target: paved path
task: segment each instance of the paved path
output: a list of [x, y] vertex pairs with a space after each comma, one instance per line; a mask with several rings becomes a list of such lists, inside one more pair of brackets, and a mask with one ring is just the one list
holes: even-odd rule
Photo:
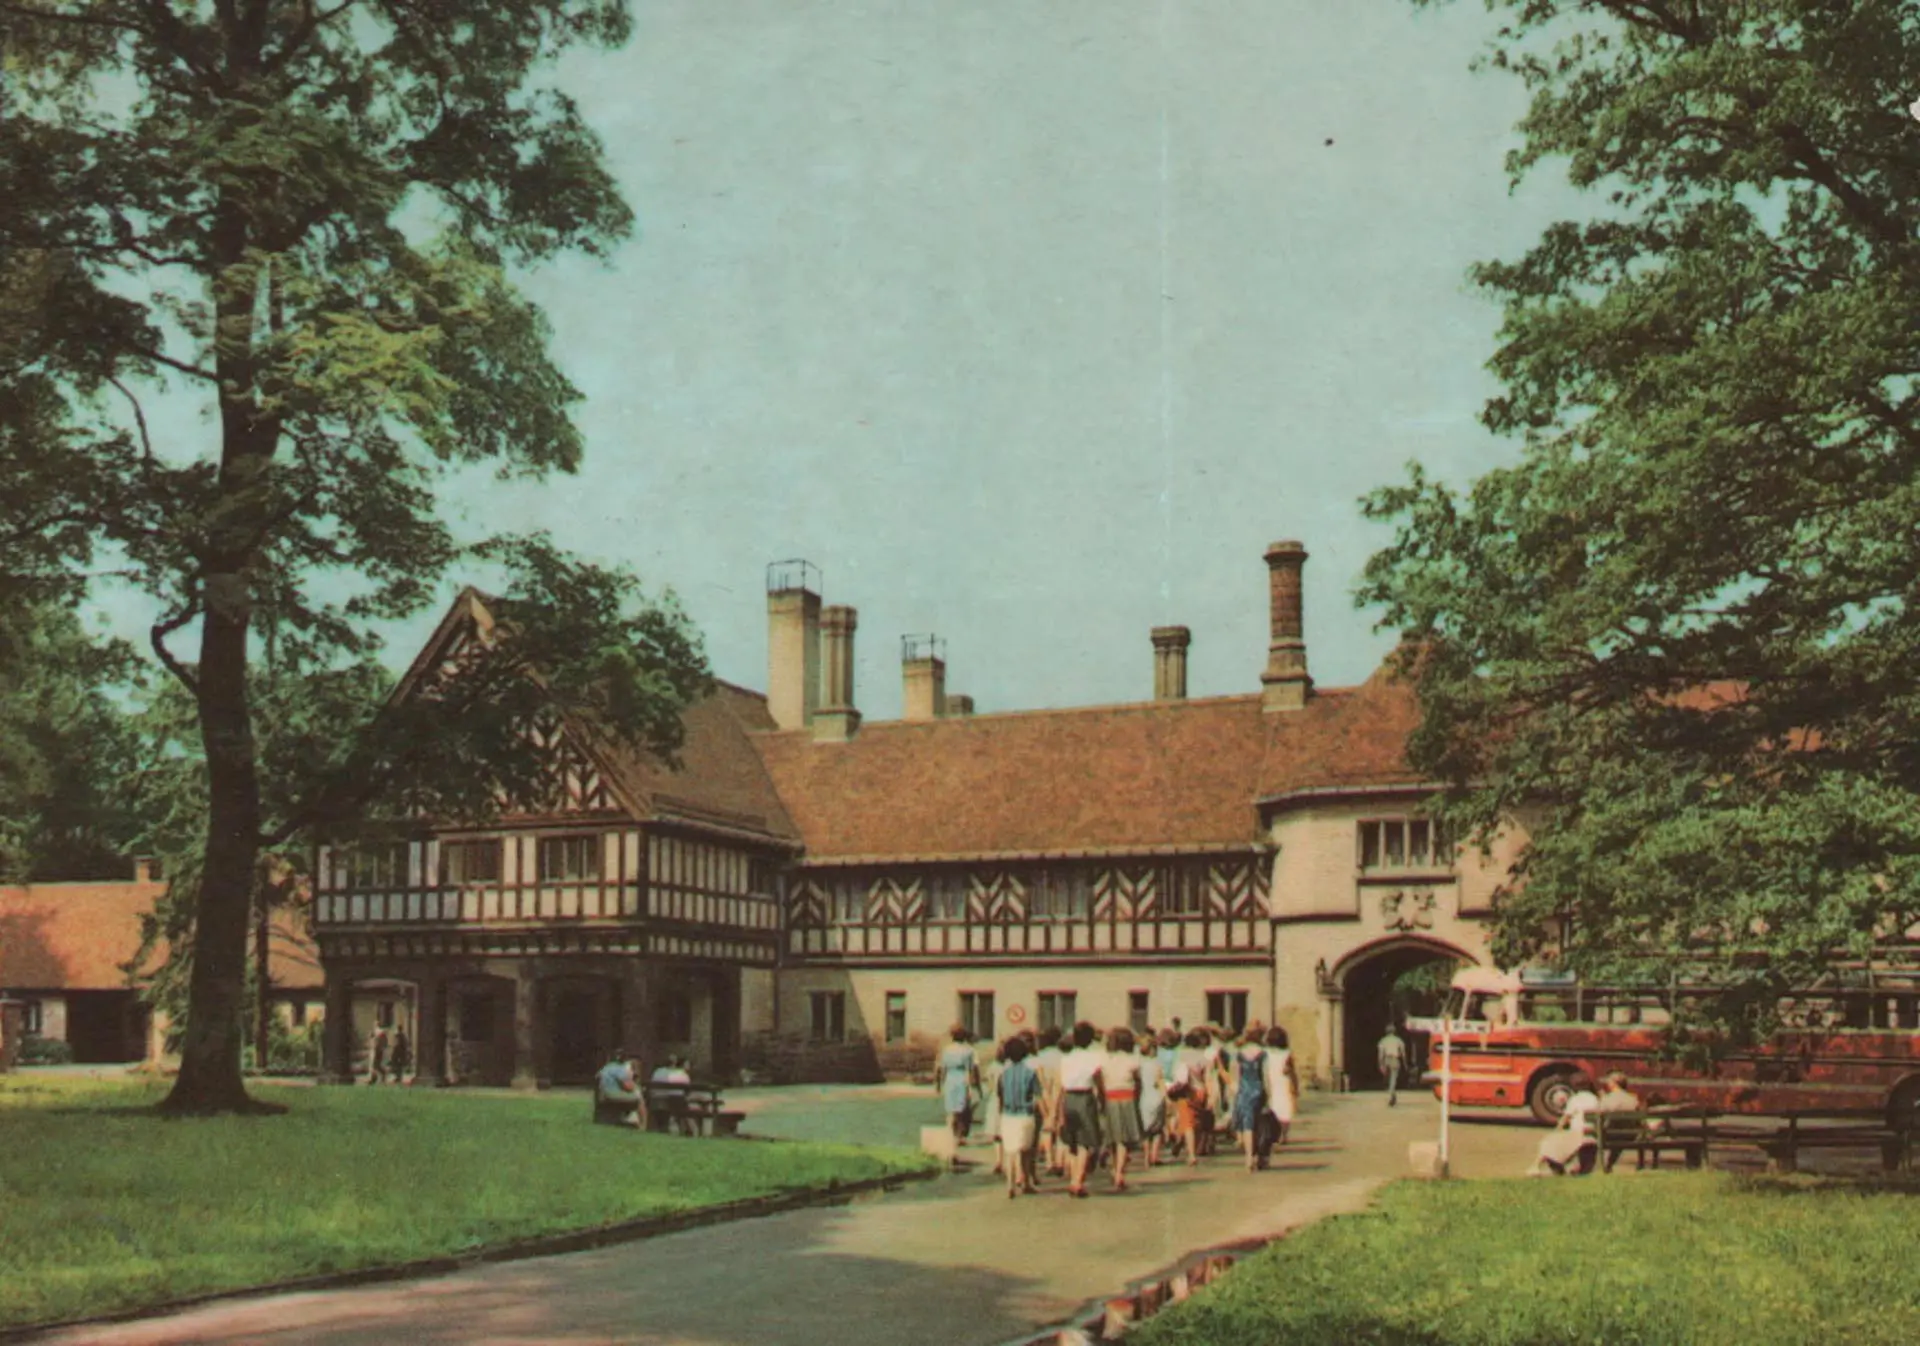
[[[1276, 1233], [1331, 1213], [1361, 1207], [1378, 1184], [1405, 1172], [1408, 1142], [1433, 1137], [1437, 1116], [1431, 1099], [1412, 1099], [1390, 1110], [1377, 1095], [1309, 1098], [1293, 1140], [1266, 1173], [1248, 1175], [1236, 1158], [1216, 1157], [1195, 1170], [1168, 1166], [1140, 1175], [1128, 1193], [1112, 1195], [1101, 1181], [1090, 1200], [1072, 1201], [1055, 1189], [1013, 1202], [982, 1168], [855, 1203], [706, 1228], [584, 1253], [486, 1266], [430, 1280], [220, 1303], [176, 1316], [66, 1334], [53, 1340], [127, 1346], [159, 1344], [544, 1343], [626, 1342], [688, 1346], [843, 1343], [847, 1346], [1004, 1342], [1071, 1315], [1092, 1300], [1202, 1247]], [[760, 1130], [820, 1132], [834, 1109], [848, 1108], [863, 1118], [921, 1119], [926, 1096], [878, 1089], [752, 1100]], [[1455, 1170], [1465, 1176], [1518, 1174], [1539, 1140], [1533, 1128], [1484, 1124], [1455, 1129]]]

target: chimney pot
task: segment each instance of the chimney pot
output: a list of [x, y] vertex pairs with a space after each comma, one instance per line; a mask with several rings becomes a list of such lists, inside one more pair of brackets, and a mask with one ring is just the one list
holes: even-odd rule
[[1304, 708], [1311, 691], [1303, 629], [1302, 572], [1308, 554], [1301, 542], [1289, 540], [1272, 543], [1264, 553], [1269, 572], [1270, 620], [1270, 643], [1267, 663], [1262, 675], [1264, 708], [1269, 711], [1292, 711]]
[[854, 635], [857, 628], [857, 611], [850, 606], [832, 605], [821, 609], [820, 618], [823, 703], [813, 716], [815, 738], [824, 741], [848, 741], [857, 731], [861, 718], [854, 704], [853, 680], [854, 657]]
[[1154, 699], [1158, 701], [1187, 699], [1187, 651], [1191, 641], [1191, 632], [1186, 626], [1166, 626], [1152, 628], [1151, 639], [1154, 652]]

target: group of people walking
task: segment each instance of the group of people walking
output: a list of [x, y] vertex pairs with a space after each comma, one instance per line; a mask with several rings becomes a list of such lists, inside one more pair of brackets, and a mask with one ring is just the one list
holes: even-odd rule
[[1189, 1030], [1116, 1027], [1102, 1034], [1088, 1022], [1022, 1031], [999, 1043], [991, 1061], [982, 1067], [972, 1037], [957, 1024], [937, 1064], [936, 1080], [956, 1143], [972, 1133], [977, 1102], [995, 1149], [995, 1172], [1005, 1174], [1008, 1198], [1037, 1190], [1043, 1173], [1066, 1177], [1068, 1194], [1086, 1198], [1090, 1172], [1109, 1166], [1114, 1191], [1125, 1191], [1130, 1164], [1137, 1158], [1145, 1168], [1182, 1158], [1190, 1166], [1212, 1152], [1222, 1131], [1235, 1134], [1249, 1172], [1266, 1167], [1274, 1147], [1285, 1142], [1297, 1105], [1300, 1084], [1285, 1030], [1253, 1024], [1237, 1035], [1210, 1025]]

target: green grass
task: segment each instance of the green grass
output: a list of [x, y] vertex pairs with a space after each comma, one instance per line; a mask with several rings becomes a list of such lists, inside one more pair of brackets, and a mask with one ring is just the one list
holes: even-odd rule
[[194, 1294], [471, 1250], [529, 1236], [579, 1229], [774, 1193], [924, 1170], [929, 1161], [914, 1152], [827, 1144], [751, 1143], [655, 1136], [588, 1124], [584, 1095], [501, 1096], [371, 1089], [265, 1089], [262, 1094], [291, 1108], [279, 1117], [166, 1121], [142, 1110], [162, 1096], [160, 1085], [12, 1075], [0, 1079], [0, 1327], [130, 1308]]
[[1844, 1343], [1848, 1346], [1907, 1346], [1920, 1340], [1920, 1192], [1806, 1179], [1764, 1179], [1705, 1173], [1575, 1180], [1394, 1184], [1368, 1212], [1322, 1221], [1240, 1263], [1212, 1286], [1149, 1321], [1129, 1342], [1144, 1346], [1234, 1346], [1238, 1343], [1390, 1343], [1394, 1346], [1519, 1346], [1523, 1343], [1706, 1344]]

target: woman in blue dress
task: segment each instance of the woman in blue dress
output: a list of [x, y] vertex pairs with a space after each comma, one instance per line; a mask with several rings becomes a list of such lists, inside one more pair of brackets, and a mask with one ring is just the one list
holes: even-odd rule
[[936, 1073], [936, 1082], [955, 1142], [955, 1151], [950, 1166], [958, 1167], [958, 1147], [970, 1134], [972, 1119], [972, 1098], [980, 1083], [977, 1059], [967, 1031], [962, 1025], [956, 1024], [951, 1028], [951, 1041], [940, 1056]]
[[1235, 1088], [1231, 1111], [1231, 1127], [1238, 1134], [1246, 1159], [1248, 1172], [1255, 1171], [1257, 1164], [1255, 1146], [1256, 1132], [1260, 1117], [1267, 1107], [1266, 1070], [1267, 1057], [1261, 1033], [1248, 1031], [1243, 1037], [1234, 1057]]

